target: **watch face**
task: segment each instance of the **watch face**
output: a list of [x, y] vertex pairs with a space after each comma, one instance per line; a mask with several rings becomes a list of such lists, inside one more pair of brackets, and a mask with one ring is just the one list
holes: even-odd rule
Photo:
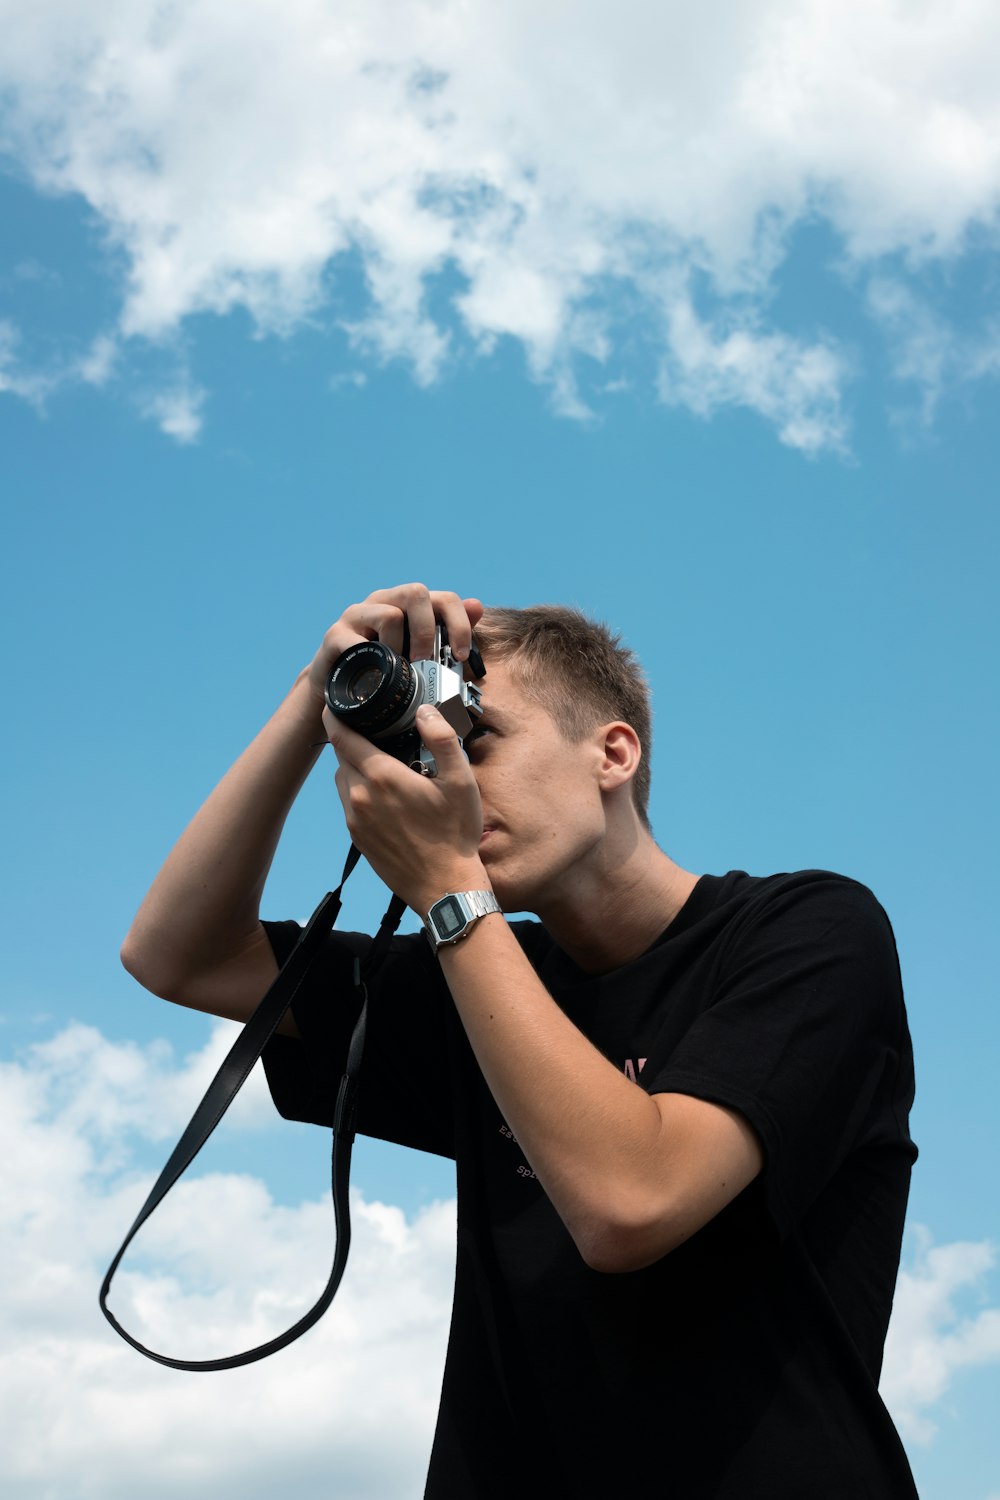
[[447, 939], [455, 935], [465, 924], [465, 915], [457, 900], [452, 896], [448, 896], [438, 903], [434, 912], [434, 925], [442, 938]]

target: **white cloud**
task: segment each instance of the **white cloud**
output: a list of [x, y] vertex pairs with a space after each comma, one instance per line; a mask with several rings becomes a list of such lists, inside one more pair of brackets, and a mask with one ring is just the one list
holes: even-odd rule
[[42, 407], [53, 386], [52, 379], [43, 374], [24, 370], [18, 356], [20, 340], [19, 330], [8, 320], [0, 319], [0, 392], [19, 396], [38, 408]]
[[367, 373], [362, 370], [355, 370], [336, 374], [330, 377], [329, 382], [331, 390], [352, 389], [360, 389], [366, 386], [368, 379]]
[[670, 404], [684, 404], [705, 417], [721, 406], [746, 406], [775, 422], [783, 442], [808, 452], [845, 446], [846, 427], [840, 404], [840, 391], [847, 369], [847, 358], [826, 342], [805, 345], [783, 334], [758, 332], [752, 325], [717, 331], [703, 324], [686, 298], [680, 298], [669, 308], [670, 346], [661, 369], [660, 394]]
[[[642, 324], [668, 373], [663, 394], [698, 411], [744, 405], [774, 424], [782, 441], [807, 451], [843, 445], [843, 393], [852, 368], [822, 327], [794, 331], [767, 323], [769, 300], [793, 227], [822, 218], [833, 227], [855, 272], [890, 256], [907, 267], [962, 254], [974, 232], [995, 238], [1000, 190], [1000, 105], [995, 88], [1000, 12], [986, 0], [930, 0], [904, 7], [895, 0], [715, 0], [699, 7], [626, 0], [611, 9], [595, 0], [510, 0], [502, 7], [476, 0], [254, 0], [237, 7], [224, 0], [110, 0], [98, 8], [41, 0], [30, 11], [0, 0], [6, 40], [0, 70], [10, 103], [3, 143], [45, 189], [83, 194], [128, 265], [121, 325], [124, 335], [164, 338], [190, 313], [247, 308], [261, 329], [286, 333], [323, 307], [342, 251], [360, 254], [371, 297], [369, 314], [348, 329], [358, 349], [409, 360], [419, 381], [437, 379], [455, 347], [455, 328], [486, 351], [503, 335], [522, 342], [533, 377], [550, 383], [560, 410], [586, 416], [574, 373], [581, 360], [609, 361], [622, 340], [623, 307]], [[160, 419], [182, 441], [197, 433], [191, 402]], [[692, 360], [686, 312], [712, 330], [706, 350]], [[428, 291], [443, 274], [449, 321], [431, 309]]]
[[[152, 1140], [175, 1134], [235, 1029], [217, 1027], [207, 1048], [177, 1065], [164, 1043], [142, 1048], [110, 1043], [91, 1028], [75, 1026], [33, 1049], [24, 1063], [4, 1065], [0, 1079], [0, 1129], [18, 1147], [0, 1161], [0, 1219], [5, 1265], [0, 1314], [0, 1406], [6, 1414], [0, 1485], [10, 1500], [174, 1499], [182, 1491], [240, 1494], [242, 1500], [270, 1500], [276, 1493], [335, 1493], [347, 1500], [417, 1500], [429, 1452], [444, 1353], [453, 1272], [454, 1204], [439, 1202], [407, 1221], [399, 1209], [354, 1196], [352, 1259], [336, 1305], [318, 1327], [288, 1350], [246, 1369], [211, 1375], [173, 1372], [146, 1361], [119, 1341], [100, 1316], [95, 1295], [107, 1263], [149, 1186], [134, 1170], [128, 1147], [132, 1132]], [[164, 1352], [195, 1358], [234, 1352], [275, 1333], [302, 1313], [325, 1283], [334, 1240], [329, 1201], [280, 1208], [253, 1177], [217, 1173], [179, 1183], [131, 1251], [111, 1288], [114, 1310], [137, 1336]], [[242, 1123], [257, 1123], [258, 1094]]]
[[1000, 324], [995, 317], [970, 335], [956, 329], [924, 298], [896, 277], [878, 275], [869, 283], [867, 295], [869, 309], [888, 334], [893, 372], [898, 381], [912, 383], [919, 391], [923, 418], [930, 421], [942, 395], [967, 381], [1000, 373]]
[[206, 392], [185, 382], [153, 393], [140, 403], [143, 415], [155, 420], [165, 434], [185, 445], [195, 441], [200, 433], [202, 425], [201, 409], [206, 398]]
[[[205, 1046], [178, 1062], [170, 1045], [162, 1040], [146, 1045], [110, 1042], [94, 1027], [75, 1022], [30, 1051], [30, 1075], [41, 1094], [42, 1108], [72, 1134], [93, 1139], [105, 1150], [129, 1131], [141, 1139], [160, 1143], [179, 1134], [240, 1032], [233, 1022], [214, 1020]], [[260, 1066], [256, 1067], [225, 1117], [230, 1127], [257, 1128], [273, 1123], [274, 1113]]]
[[99, 387], [105, 385], [113, 374], [121, 353], [118, 340], [106, 334], [96, 336], [90, 347], [78, 364], [76, 374], [82, 381]]
[[982, 1303], [984, 1281], [996, 1262], [996, 1249], [987, 1242], [961, 1242], [935, 1246], [926, 1227], [915, 1227], [916, 1253], [913, 1264], [900, 1270], [892, 1321], [886, 1345], [881, 1391], [904, 1437], [928, 1443], [937, 1430], [927, 1410], [940, 1402], [959, 1372], [978, 1365], [1000, 1362], [1000, 1307], [985, 1307], [973, 1314], [960, 1312], [956, 1305], [960, 1294], [977, 1294]]
[[14, 278], [20, 281], [51, 286], [57, 286], [61, 284], [62, 278], [59, 273], [33, 257], [27, 257], [15, 264], [13, 271]]
[[[205, 1047], [178, 1061], [167, 1044], [112, 1043], [90, 1026], [72, 1025], [0, 1069], [0, 1136], [17, 1147], [0, 1156], [0, 1223], [4, 1268], [0, 1304], [0, 1406], [6, 1414], [0, 1485], [9, 1500], [174, 1500], [181, 1490], [267, 1500], [280, 1493], [336, 1493], [338, 1500], [416, 1500], [422, 1491], [443, 1366], [454, 1264], [454, 1203], [433, 1203], [408, 1221], [399, 1208], [352, 1195], [353, 1245], [345, 1281], [332, 1310], [303, 1340], [258, 1365], [219, 1374], [186, 1374], [148, 1363], [117, 1339], [98, 1313], [96, 1294], [103, 1272], [149, 1187], [148, 1173], [136, 1171], [136, 1143], [173, 1141], [228, 1047], [236, 1028], [217, 1022]], [[181, 1180], [133, 1246], [113, 1284], [112, 1306], [132, 1333], [162, 1352], [196, 1359], [231, 1353], [271, 1336], [299, 1317], [325, 1283], [334, 1239], [329, 1200], [281, 1206], [253, 1176], [214, 1172]], [[933, 1245], [926, 1230], [916, 1230], [917, 1254], [901, 1274], [886, 1353], [883, 1393], [906, 1439], [927, 1442], [935, 1432], [934, 1415], [958, 1374], [1000, 1359], [1000, 1309], [984, 1304], [983, 1287], [996, 1255], [985, 1243]], [[277, 1121], [258, 1077], [244, 1089], [235, 1124], [250, 1130]], [[981, 1305], [969, 1314], [957, 1306], [974, 1294]]]

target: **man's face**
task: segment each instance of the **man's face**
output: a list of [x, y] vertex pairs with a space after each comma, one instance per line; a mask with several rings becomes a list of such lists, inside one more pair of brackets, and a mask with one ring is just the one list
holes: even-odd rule
[[525, 692], [504, 662], [489, 664], [483, 687], [483, 717], [466, 746], [483, 803], [484, 831], [479, 852], [500, 902], [506, 911], [542, 911], [567, 894], [571, 880], [605, 833], [605, 814], [597, 778], [602, 756], [596, 737], [577, 742], [568, 741], [549, 712]]

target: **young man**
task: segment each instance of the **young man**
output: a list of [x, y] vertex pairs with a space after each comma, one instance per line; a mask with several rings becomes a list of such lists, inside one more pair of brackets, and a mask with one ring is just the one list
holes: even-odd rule
[[[257, 907], [285, 817], [327, 735], [338, 758], [337, 782], [351, 835], [381, 878], [423, 918], [446, 894], [465, 894], [472, 908], [462, 940], [433, 945], [422, 933], [398, 938], [373, 984], [358, 1120], [361, 1131], [456, 1158], [459, 1205], [457, 1280], [447, 1366], [426, 1494], [431, 1497], [671, 1495], [679, 1500], [897, 1500], [915, 1494], [903, 1450], [876, 1390], [914, 1151], [907, 1129], [913, 1064], [889, 920], [865, 886], [822, 870], [764, 877], [691, 875], [657, 848], [647, 824], [649, 717], [646, 690], [634, 657], [601, 627], [563, 609], [484, 612], [481, 603], [414, 585], [376, 593], [345, 611], [279, 710], [187, 828], [147, 896], [122, 951], [126, 967], [158, 995], [243, 1020], [269, 986], [299, 933], [295, 923], [260, 923]], [[420, 777], [330, 716], [322, 697], [331, 663], [352, 643], [377, 636], [398, 651], [407, 624], [412, 659], [430, 654], [435, 618], [445, 622], [456, 657], [467, 659], [474, 627], [486, 662], [482, 717], [464, 748], [435, 709], [418, 713], [419, 731], [439, 766], [435, 780]], [[369, 939], [336, 932], [264, 1059], [280, 1112], [328, 1126], [354, 1018], [350, 967]], [[502, 912], [533, 911], [540, 921], [508, 923]]]

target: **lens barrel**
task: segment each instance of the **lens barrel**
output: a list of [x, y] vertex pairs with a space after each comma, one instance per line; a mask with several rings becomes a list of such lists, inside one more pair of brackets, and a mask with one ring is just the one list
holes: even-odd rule
[[378, 640], [357, 644], [341, 654], [331, 669], [326, 686], [326, 702], [333, 714], [369, 739], [379, 739], [408, 730], [411, 726], [415, 712], [414, 702], [420, 681], [407, 659]]

